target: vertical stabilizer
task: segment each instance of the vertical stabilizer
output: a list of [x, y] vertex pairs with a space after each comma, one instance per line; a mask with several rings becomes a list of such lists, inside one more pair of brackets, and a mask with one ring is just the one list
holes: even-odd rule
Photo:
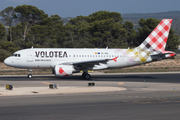
[[145, 40], [138, 48], [145, 50], [147, 50], [151, 52], [158, 51], [164, 51], [166, 46], [167, 41], [170, 29], [172, 21], [172, 19], [163, 19], [151, 33]]

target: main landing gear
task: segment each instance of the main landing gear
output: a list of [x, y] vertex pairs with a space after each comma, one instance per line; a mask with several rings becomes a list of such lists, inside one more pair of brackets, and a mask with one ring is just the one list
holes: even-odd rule
[[32, 78], [32, 69], [29, 69], [29, 73], [27, 77], [30, 78]]
[[82, 77], [87, 80], [89, 80], [91, 77], [91, 75], [86, 72], [83, 72]]

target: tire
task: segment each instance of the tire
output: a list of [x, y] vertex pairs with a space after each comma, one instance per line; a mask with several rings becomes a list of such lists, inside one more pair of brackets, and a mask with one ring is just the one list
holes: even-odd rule
[[92, 77], [91, 76], [90, 74], [85, 74], [85, 79], [88, 80]]
[[32, 78], [32, 74], [28, 74], [28, 78]]

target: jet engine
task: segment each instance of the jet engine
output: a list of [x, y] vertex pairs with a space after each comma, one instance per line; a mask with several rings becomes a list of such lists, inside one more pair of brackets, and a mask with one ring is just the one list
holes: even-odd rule
[[56, 76], [67, 76], [72, 75], [72, 74], [75, 70], [73, 66], [71, 65], [55, 65], [54, 67], [54, 71]]

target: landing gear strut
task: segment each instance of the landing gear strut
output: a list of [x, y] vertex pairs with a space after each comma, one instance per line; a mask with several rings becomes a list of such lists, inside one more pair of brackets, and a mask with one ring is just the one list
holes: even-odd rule
[[86, 72], [83, 72], [82, 77], [87, 80], [89, 80], [91, 77], [91, 75]]
[[27, 77], [30, 78], [32, 78], [32, 69], [29, 69], [29, 73]]

